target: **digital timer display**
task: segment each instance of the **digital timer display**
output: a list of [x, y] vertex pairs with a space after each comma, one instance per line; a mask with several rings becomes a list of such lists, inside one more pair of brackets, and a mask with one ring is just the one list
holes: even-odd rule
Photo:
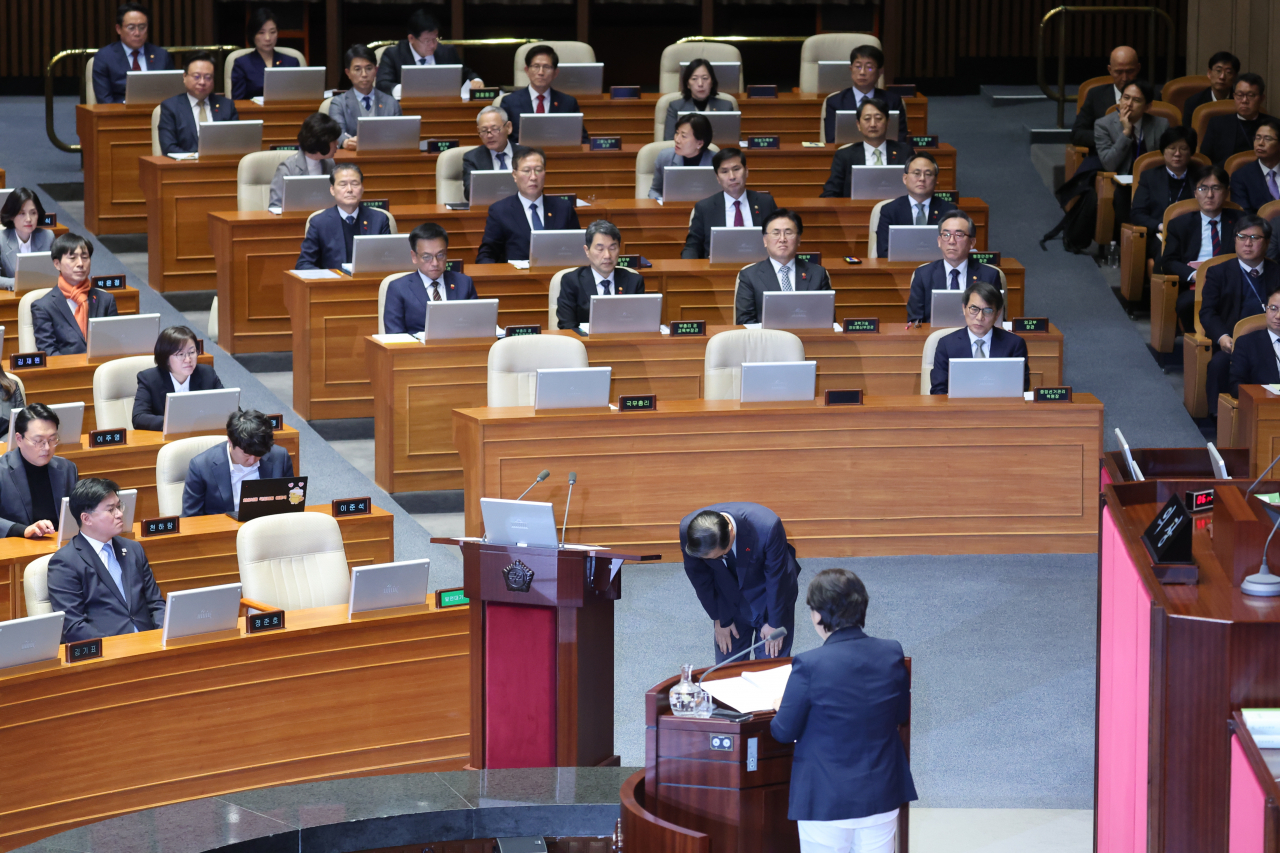
[[332, 500], [332, 513], [336, 517], [371, 514], [371, 498], [367, 496], [353, 498]]
[[706, 334], [706, 325], [705, 321], [697, 320], [699, 321], [675, 321], [670, 324], [670, 336], [702, 336]]
[[1187, 509], [1192, 512], [1196, 512], [1209, 510], [1213, 508], [1214, 504], [1215, 493], [1213, 489], [1197, 491], [1187, 491], [1185, 494], [1185, 504]]
[[180, 533], [180, 519], [176, 516], [142, 520], [141, 531], [143, 537], [173, 534]]
[[485, 88], [483, 89], [476, 89], [470, 90], [469, 94], [470, 100], [495, 100], [501, 93], [500, 88]]

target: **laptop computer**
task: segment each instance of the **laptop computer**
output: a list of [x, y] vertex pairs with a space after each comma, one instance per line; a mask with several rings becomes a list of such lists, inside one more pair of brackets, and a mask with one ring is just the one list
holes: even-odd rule
[[462, 65], [404, 65], [402, 71], [400, 100], [423, 98], [451, 97], [456, 99], [460, 96], [462, 85]]
[[[61, 446], [78, 445], [82, 439], [82, 430], [85, 405], [83, 401], [57, 404], [50, 404], [49, 408], [59, 417], [58, 439]], [[8, 449], [12, 449], [14, 445], [14, 434], [16, 419], [11, 416], [6, 440]]]
[[573, 95], [600, 95], [603, 91], [603, 63], [560, 63], [555, 79], [555, 89]]
[[829, 94], [840, 91], [851, 86], [851, 64], [846, 60], [818, 61], [818, 72], [817, 93], [822, 94]]
[[959, 398], [1024, 398], [1024, 358], [951, 358], [949, 364], [948, 396]]
[[210, 390], [167, 394], [162, 432], [165, 436], [184, 433], [217, 432], [225, 429], [228, 417], [239, 408], [240, 388], [224, 388]]
[[938, 227], [934, 225], [889, 225], [888, 261], [897, 261], [929, 262], [943, 258], [942, 252], [938, 245]]
[[324, 97], [327, 69], [323, 67], [292, 67], [288, 68], [264, 68], [262, 104], [282, 102], [314, 101], [318, 106]]
[[832, 329], [835, 313], [835, 290], [817, 291], [767, 291], [763, 293], [763, 303], [761, 315], [763, 329]]
[[662, 189], [663, 200], [668, 202], [685, 201], [699, 201], [715, 194], [721, 190], [713, 168], [709, 166], [669, 166], [664, 169]]
[[237, 629], [242, 585], [237, 583], [168, 592], [162, 629], [162, 646], [167, 647], [170, 641], [203, 634]]
[[56, 287], [59, 274], [51, 259], [51, 252], [41, 252], [19, 253], [17, 257], [17, 263], [15, 275], [15, 293], [20, 294], [31, 290]]
[[56, 611], [52, 613], [0, 622], [0, 669], [58, 659], [59, 654], [64, 617], [64, 611]]
[[589, 316], [589, 327], [591, 334], [659, 332], [661, 327], [662, 294], [621, 294], [610, 296], [591, 295], [590, 299]]
[[877, 200], [894, 199], [907, 193], [907, 187], [902, 183], [903, 168], [897, 165], [885, 166], [861, 166], [855, 165], [851, 167], [851, 198], [857, 200]]
[[465, 338], [493, 338], [497, 324], [499, 299], [476, 299], [472, 300], [448, 300], [436, 302], [427, 301], [425, 321], [425, 340]]
[[263, 127], [263, 120], [233, 121], [207, 122], [199, 124], [198, 156], [202, 158], [217, 157], [240, 157], [262, 149]]
[[421, 134], [421, 116], [391, 116], [359, 117], [357, 124], [357, 153], [364, 153], [380, 151], [418, 151]]
[[[931, 291], [931, 302], [930, 325], [935, 329], [949, 327], [962, 327], [967, 325], [964, 308], [963, 298], [964, 290], [949, 290], [939, 289]], [[996, 322], [1002, 322], [1005, 315], [1003, 307]]]
[[539, 114], [527, 113], [520, 116], [519, 143], [524, 146], [545, 147], [573, 147], [582, 145], [583, 113], [551, 113]]
[[612, 367], [583, 368], [542, 368], [537, 370], [534, 406], [535, 410], [604, 407], [609, 405]]
[[[69, 496], [64, 496], [61, 505], [56, 537], [57, 548], [75, 536], [79, 531], [78, 519], [74, 517], [70, 510], [69, 503]], [[123, 511], [124, 536], [130, 539], [135, 516], [137, 497], [137, 489], [127, 489], [117, 492]]]
[[88, 319], [87, 358], [110, 358], [151, 353], [160, 332], [160, 314], [121, 315]]
[[158, 105], [168, 98], [185, 92], [182, 70], [163, 70], [161, 71], [128, 71], [126, 77], [125, 103], [130, 106]]
[[544, 230], [531, 232], [529, 255], [529, 267], [580, 265], [584, 262], [585, 229], [566, 229], [562, 230]]
[[1115, 428], [1115, 433], [1123, 455], [1129, 469], [1131, 477], [1134, 481], [1144, 481], [1145, 478], [1134, 458], [1126, 439], [1119, 428]]
[[680, 115], [696, 113], [703, 115], [709, 120], [713, 131], [713, 138], [720, 147], [737, 146], [741, 138], [741, 111], [680, 111]]
[[242, 481], [240, 500], [237, 510], [225, 514], [241, 522], [245, 522], [261, 517], [284, 513], [303, 512], [305, 508], [306, 491], [308, 478], [304, 475], [284, 478], [271, 478]]
[[480, 502], [486, 542], [491, 544], [548, 547], [558, 547], [558, 540], [556, 526], [551, 502], [542, 502], [481, 498]]
[[509, 170], [476, 170], [471, 173], [470, 198], [470, 205], [490, 205], [504, 198], [516, 194], [517, 190], [514, 180], [513, 172]]
[[[741, 62], [733, 61], [712, 61], [710, 64], [715, 73], [718, 91], [735, 93], [740, 90]], [[680, 64], [682, 73], [689, 62], [683, 60]]]
[[331, 192], [332, 183], [328, 175], [304, 175], [300, 176], [283, 176], [284, 187], [282, 205], [282, 211], [299, 211], [310, 212], [326, 209], [336, 203]]
[[[858, 124], [856, 110], [837, 110], [835, 122], [835, 144], [842, 146], [846, 144], [861, 143], [865, 140]], [[888, 117], [888, 124], [886, 138], [892, 140], [899, 139], [900, 117], [899, 111], [891, 110]]]
[[725, 263], [748, 264], [764, 260], [768, 256], [764, 247], [762, 232], [760, 226], [737, 227], [711, 227], [711, 237], [709, 253], [710, 263]]
[[742, 363], [740, 402], [748, 402], [812, 401], [815, 397], [816, 381], [816, 362], [811, 361], [795, 362], [746, 362]]
[[405, 270], [409, 260], [405, 253], [407, 242], [404, 234], [388, 234], [386, 235], [358, 235], [353, 238], [352, 263], [342, 265], [342, 269], [350, 274], [389, 273]]
[[352, 566], [348, 618], [357, 613], [425, 604], [427, 597], [430, 559], [411, 560], [357, 567]]

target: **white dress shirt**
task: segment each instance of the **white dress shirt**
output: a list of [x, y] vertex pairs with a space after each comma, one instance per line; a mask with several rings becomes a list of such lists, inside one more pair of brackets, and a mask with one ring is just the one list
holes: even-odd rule
[[1280, 184], [1280, 164], [1269, 168], [1262, 163], [1263, 162], [1259, 160], [1255, 161], [1263, 174], [1264, 183], [1269, 174], [1275, 173], [1275, 178], [1278, 184]]
[[[1212, 238], [1210, 225], [1211, 217], [1201, 212], [1201, 244], [1199, 254], [1196, 260], [1202, 262], [1213, 257]], [[1220, 242], [1225, 239], [1221, 211], [1218, 216], [1211, 218], [1217, 222]]]
[[865, 99], [873, 97], [874, 87], [872, 91], [868, 92], [863, 92], [857, 89], [856, 86], [850, 86], [855, 96], [855, 112]]
[[[148, 66], [145, 46], [138, 49], [137, 60], [142, 71], [149, 71]], [[127, 70], [132, 70], [133, 56], [133, 48], [128, 47], [121, 39], [120, 44], [125, 53]]]
[[[15, 236], [18, 242], [18, 253], [29, 253], [32, 251], [31, 246], [31, 240], [23, 241], [21, 237], [17, 235], [16, 228], [15, 230]], [[33, 230], [32, 234], [34, 234]]]
[[595, 281], [597, 295], [606, 295], [602, 281], [609, 280], [612, 284], [613, 294], [608, 295], [616, 295], [620, 292], [615, 267], [615, 274], [608, 279], [603, 276], [592, 266], [591, 271]]
[[[193, 118], [197, 131], [197, 135], [199, 135], [200, 129], [199, 105], [201, 102], [188, 93], [188, 99], [191, 107]], [[212, 108], [207, 98], [204, 102], [206, 115], [208, 121], [213, 121]]]
[[780, 263], [775, 259], [771, 257], [769, 259], [773, 267], [781, 288], [782, 276], [782, 269], [786, 268], [788, 272], [788, 279], [792, 291], [798, 290], [796, 263], [794, 257], [785, 264]]
[[[420, 270], [417, 271], [427, 294], [427, 300], [432, 302], [432, 279]], [[442, 274], [441, 278], [437, 279], [440, 300], [446, 300], [447, 296]]]
[[231, 446], [229, 441], [226, 448], [230, 470], [233, 504], [237, 509], [240, 503], [241, 487], [243, 481], [260, 479], [260, 459], [251, 466], [246, 467], [237, 464], [231, 457], [230, 450]]
[[743, 223], [743, 227], [750, 227], [754, 225], [751, 214], [748, 198], [745, 191], [740, 199], [734, 199], [727, 193], [722, 193], [723, 197], [725, 201], [726, 213], [725, 221], [727, 226], [733, 227], [735, 220], [735, 213], [734, 202], [741, 201], [740, 209], [742, 213]]
[[[505, 170], [509, 171], [513, 170], [513, 159], [514, 153], [512, 143], [508, 140], [506, 147], [503, 151], [499, 152], [488, 149], [491, 157], [492, 165], [492, 170]], [[499, 164], [498, 155], [500, 153], [504, 155], [505, 163], [505, 168]]]
[[538, 216], [542, 223], [542, 227], [546, 230], [546, 215], [545, 198], [542, 194], [536, 200], [530, 200], [521, 195], [518, 195], [525, 216], [532, 232], [533, 229], [533, 221], [530, 206], [536, 204]]
[[66, 302], [72, 314], [74, 315], [76, 310], [77, 304], [74, 299], [68, 298]]
[[[104, 549], [111, 549], [111, 543], [97, 540], [81, 531], [81, 534], [90, 545], [108, 573], [116, 584], [121, 595], [128, 605], [128, 595], [123, 583], [123, 576], [122, 567], [117, 559], [113, 561], [103, 554]], [[131, 624], [131, 631], [137, 634], [137, 627]], [[114, 557], [114, 549], [111, 553]], [[113, 568], [112, 562], [116, 563]]]
[[191, 376], [189, 375], [185, 381], [179, 382], [176, 376], [171, 373], [171, 381], [174, 387], [174, 393], [186, 393], [190, 391], [190, 382]]
[[976, 343], [979, 339], [983, 341], [983, 355], [988, 358], [992, 357], [991, 349], [994, 327], [990, 330], [981, 338], [973, 334], [971, 330], [966, 327], [967, 332], [970, 340], [970, 357], [978, 357], [977, 352]]
[[873, 146], [864, 141], [865, 165], [876, 165], [874, 152], [879, 151], [881, 156], [881, 163], [878, 165], [890, 165], [887, 150], [887, 142], [882, 142], [880, 146]]
[[950, 290], [951, 284], [951, 271], [956, 269], [959, 273], [958, 279], [960, 291], [964, 291], [968, 286], [967, 277], [967, 259], [963, 261], [957, 266], [952, 266], [944, 257], [944, 283], [946, 288]]

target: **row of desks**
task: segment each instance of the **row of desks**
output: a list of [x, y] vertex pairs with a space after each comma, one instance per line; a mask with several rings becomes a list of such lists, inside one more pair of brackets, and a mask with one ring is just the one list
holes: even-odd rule
[[[6, 361], [5, 368], [7, 371], [7, 356], [19, 353], [18, 340], [18, 310], [23, 294], [10, 291], [0, 291], [0, 326], [4, 327], [3, 350]], [[139, 312], [139, 291], [132, 287], [111, 291], [119, 314], [135, 314]], [[21, 371], [17, 374], [24, 377], [27, 375]]]

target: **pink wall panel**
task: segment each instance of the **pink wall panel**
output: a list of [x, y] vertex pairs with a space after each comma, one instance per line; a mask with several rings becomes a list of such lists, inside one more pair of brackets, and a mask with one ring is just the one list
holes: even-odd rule
[[1265, 796], [1261, 784], [1255, 775], [1249, 761], [1237, 736], [1233, 735], [1231, 739], [1231, 781], [1229, 815], [1229, 853], [1264, 853]]

